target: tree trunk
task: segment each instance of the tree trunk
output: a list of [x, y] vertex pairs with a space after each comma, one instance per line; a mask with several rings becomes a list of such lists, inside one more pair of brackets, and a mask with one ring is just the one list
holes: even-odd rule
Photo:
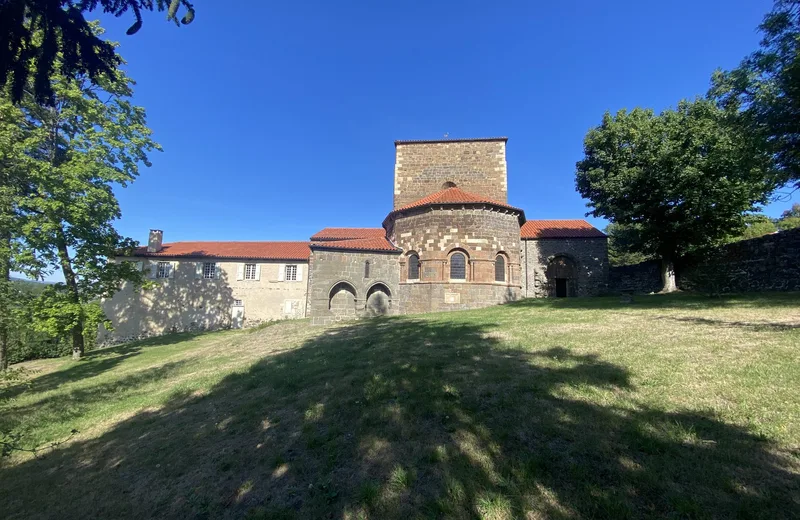
[[[75, 273], [72, 268], [71, 261], [65, 240], [61, 240], [58, 245], [59, 258], [66, 285], [71, 303], [80, 305], [80, 296]], [[75, 360], [80, 360], [84, 353], [84, 338], [83, 334], [84, 324], [82, 309], [80, 310], [76, 325], [71, 329], [72, 339], [72, 358]]]
[[677, 291], [675, 272], [673, 261], [669, 258], [663, 257], [661, 261], [661, 276], [662, 286], [661, 293], [669, 293]]

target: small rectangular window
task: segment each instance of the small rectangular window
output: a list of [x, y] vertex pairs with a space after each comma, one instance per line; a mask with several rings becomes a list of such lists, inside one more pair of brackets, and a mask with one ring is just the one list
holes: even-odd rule
[[214, 279], [216, 272], [216, 264], [212, 262], [204, 262], [203, 265], [203, 279]]
[[169, 278], [170, 276], [171, 262], [158, 262], [156, 272], [156, 278]]
[[296, 281], [297, 279], [297, 265], [286, 265], [285, 268], [285, 280], [288, 281]]
[[233, 306], [236, 307], [243, 307], [243, 301], [240, 299], [234, 299], [233, 302]]
[[245, 280], [256, 280], [257, 267], [256, 264], [245, 264], [245, 268], [244, 277]]

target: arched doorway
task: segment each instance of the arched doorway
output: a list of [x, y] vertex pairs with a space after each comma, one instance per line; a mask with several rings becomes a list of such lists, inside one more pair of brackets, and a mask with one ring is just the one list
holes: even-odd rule
[[352, 285], [347, 282], [338, 282], [331, 290], [329, 294], [329, 309], [335, 316], [351, 317], [356, 315], [356, 309], [355, 305], [356, 297], [356, 292]]
[[382, 283], [376, 283], [369, 288], [366, 299], [366, 314], [369, 316], [378, 316], [388, 314], [391, 306], [391, 293], [387, 286]]
[[546, 273], [549, 287], [550, 296], [561, 297], [575, 296], [577, 293], [577, 270], [574, 260], [565, 255], [559, 255], [554, 257], [549, 261]]

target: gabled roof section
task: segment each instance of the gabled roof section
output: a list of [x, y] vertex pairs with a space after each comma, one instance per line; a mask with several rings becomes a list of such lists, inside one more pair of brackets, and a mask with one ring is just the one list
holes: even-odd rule
[[357, 251], [380, 252], [401, 252], [402, 250], [393, 245], [384, 235], [380, 237], [374, 237], [344, 240], [329, 240], [317, 242], [313, 242], [310, 246], [312, 250], [338, 250]]
[[483, 196], [470, 193], [463, 190], [457, 187], [450, 187], [398, 208], [392, 211], [388, 216], [411, 209], [432, 205], [452, 205], [475, 204], [484, 204], [491, 205], [510, 210], [524, 214], [522, 210], [501, 202], [496, 201]]
[[606, 238], [605, 234], [584, 220], [529, 220], [521, 227], [521, 239], [568, 238]]
[[307, 261], [310, 255], [309, 242], [246, 242], [176, 242], [163, 244], [161, 250], [157, 252], [148, 252], [146, 246], [136, 248], [133, 256], [140, 257], [200, 258], [233, 259], [274, 260], [298, 260]]
[[328, 227], [319, 231], [310, 238], [313, 241], [349, 240], [353, 239], [376, 238], [384, 237], [386, 233], [383, 228], [342, 228]]

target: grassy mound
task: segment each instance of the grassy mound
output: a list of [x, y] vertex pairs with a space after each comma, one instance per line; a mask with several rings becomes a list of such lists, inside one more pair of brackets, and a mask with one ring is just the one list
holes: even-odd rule
[[605, 298], [521, 302], [478, 311], [368, 320], [328, 328], [312, 327], [305, 321], [281, 323], [263, 330], [170, 336], [94, 352], [83, 361], [49, 360], [25, 364], [35, 372], [28, 384], [18, 384], [0, 393], [0, 429], [19, 432], [24, 446], [40, 446], [67, 437], [73, 428], [81, 433], [37, 458], [21, 452], [0, 462], [0, 493], [4, 517], [347, 518], [440, 518], [715, 517], [790, 518], [800, 509], [800, 294], [785, 294], [709, 299], [687, 295], [639, 297], [632, 305]]

